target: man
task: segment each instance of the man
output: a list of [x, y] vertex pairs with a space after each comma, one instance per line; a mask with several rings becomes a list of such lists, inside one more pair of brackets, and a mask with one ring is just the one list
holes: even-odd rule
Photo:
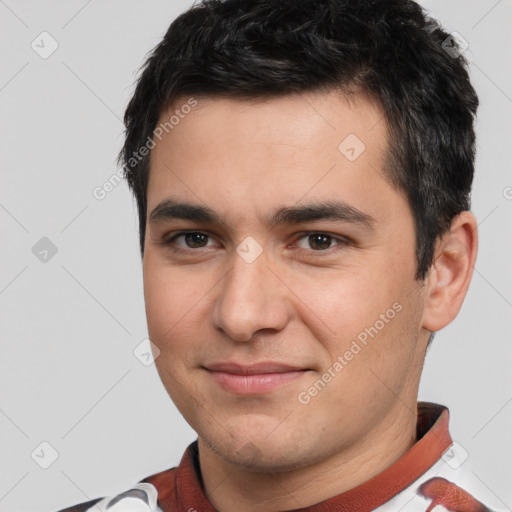
[[158, 372], [169, 395], [199, 438], [188, 447], [179, 466], [148, 477], [124, 492], [71, 507], [68, 511], [292, 511], [490, 511], [474, 492], [463, 465], [461, 447], [451, 442], [446, 406], [416, 401], [425, 352], [435, 333], [456, 318], [469, 286], [477, 252], [477, 222], [469, 210], [475, 146], [473, 120], [479, 103], [455, 40], [411, 1], [357, 0], [205, 0], [176, 19], [147, 61], [125, 115], [126, 140], [120, 159], [138, 203], [147, 320]]

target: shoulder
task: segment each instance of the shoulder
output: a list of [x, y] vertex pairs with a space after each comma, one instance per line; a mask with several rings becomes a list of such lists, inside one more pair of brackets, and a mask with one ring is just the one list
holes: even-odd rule
[[169, 494], [173, 492], [175, 475], [177, 468], [171, 468], [169, 469], [152, 475], [145, 478], [130, 488], [114, 495], [98, 498], [77, 504], [68, 508], [63, 509], [57, 512], [103, 512], [107, 510], [113, 512], [131, 509], [143, 512], [163, 512], [159, 506], [159, 502], [169, 497]]
[[57, 512], [84, 512], [91, 508], [92, 507], [97, 503], [102, 500], [102, 498], [98, 498], [93, 500], [92, 500], [78, 504], [68, 508], [63, 509]]
[[440, 511], [475, 512], [504, 512], [496, 495], [477, 477], [467, 451], [459, 443], [454, 442], [444, 452], [440, 459], [415, 481], [377, 509], [376, 512], [394, 512], [398, 510], [406, 510], [410, 512]]

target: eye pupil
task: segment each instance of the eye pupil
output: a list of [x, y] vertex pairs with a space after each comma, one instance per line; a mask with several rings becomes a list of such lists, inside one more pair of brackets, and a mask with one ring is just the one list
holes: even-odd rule
[[328, 249], [330, 245], [331, 238], [329, 235], [321, 234], [313, 234], [309, 236], [310, 242], [313, 241], [312, 245], [313, 249], [315, 245], [319, 245], [322, 247], [318, 247], [316, 248], [323, 249]]
[[[201, 247], [201, 242], [204, 242], [207, 236], [207, 235], [200, 233], [185, 233], [185, 238], [187, 245], [194, 247]], [[195, 245], [195, 244], [199, 244], [200, 245]]]

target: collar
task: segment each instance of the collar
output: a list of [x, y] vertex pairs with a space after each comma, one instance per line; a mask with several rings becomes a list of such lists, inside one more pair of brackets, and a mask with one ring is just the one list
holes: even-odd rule
[[[371, 511], [390, 500], [394, 496], [407, 487], [433, 466], [452, 443], [448, 428], [449, 420], [449, 411], [447, 407], [429, 402], [417, 402], [417, 441], [411, 449], [389, 467], [369, 480], [350, 490], [316, 504], [296, 510], [303, 512], [350, 512], [356, 510], [360, 512]], [[178, 467], [154, 475], [144, 480], [154, 485], [158, 492], [158, 502], [164, 512], [172, 511], [185, 512], [196, 510], [203, 512], [216, 512], [203, 492], [199, 464], [197, 440], [188, 446]]]

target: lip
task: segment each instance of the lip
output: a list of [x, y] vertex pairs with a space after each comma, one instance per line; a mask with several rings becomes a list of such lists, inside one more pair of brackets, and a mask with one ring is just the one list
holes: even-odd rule
[[304, 368], [281, 363], [271, 362], [264, 362], [248, 365], [244, 365], [232, 362], [224, 362], [207, 365], [205, 368], [216, 382], [225, 390], [234, 394], [247, 395], [251, 395], [267, 393], [290, 383], [304, 375], [309, 370]]

